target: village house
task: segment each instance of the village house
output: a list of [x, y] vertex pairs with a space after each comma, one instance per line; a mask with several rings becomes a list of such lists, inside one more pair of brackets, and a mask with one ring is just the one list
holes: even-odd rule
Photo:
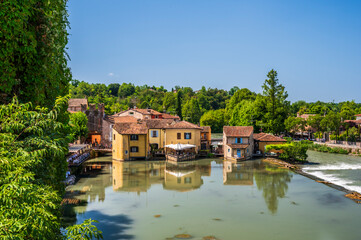
[[252, 158], [253, 154], [254, 147], [253, 130], [253, 126], [223, 126], [223, 138], [224, 158], [231, 160], [241, 160], [248, 159]]
[[86, 106], [85, 107], [86, 110], [88, 106], [88, 102], [86, 98], [73, 98], [68, 100], [68, 112], [73, 113], [77, 112], [81, 112], [82, 110], [82, 105]]
[[143, 160], [147, 159], [148, 155], [148, 131], [147, 127], [145, 123], [140, 121], [128, 123], [115, 123], [113, 128], [112, 151], [113, 159], [118, 160], [125, 160], [123, 161], [132, 160]]
[[203, 126], [201, 132], [201, 150], [210, 150], [211, 146], [211, 127], [209, 126]]
[[[263, 155], [265, 154], [266, 146], [272, 144], [283, 144], [287, 142], [285, 139], [281, 138], [280, 137], [265, 133], [255, 133], [254, 136], [254, 152], [257, 153], [258, 151]], [[277, 151], [273, 150], [271, 151], [275, 152]]]
[[144, 109], [132, 108], [134, 109], [130, 109], [114, 114], [113, 116], [115, 117], [132, 116], [138, 119], [178, 119], [179, 121], [179, 117], [177, 116], [173, 116], [169, 114], [165, 113], [161, 113], [152, 109]]
[[113, 122], [112, 139], [113, 159], [120, 160], [149, 159], [158, 156], [165, 156], [167, 151], [171, 152], [174, 151], [166, 146], [177, 144], [191, 146], [191, 151], [197, 155], [201, 147], [201, 128], [194, 124], [184, 121], [180, 121], [172, 119], [136, 119], [136, 122], [131, 116], [124, 116], [122, 117], [114, 117], [111, 121]]

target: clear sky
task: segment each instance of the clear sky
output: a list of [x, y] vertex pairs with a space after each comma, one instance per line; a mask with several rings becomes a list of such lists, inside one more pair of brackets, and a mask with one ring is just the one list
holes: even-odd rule
[[204, 86], [229, 90], [232, 86], [245, 87], [256, 92], [261, 92], [261, 87], [268, 71], [273, 68], [278, 71], [280, 81], [289, 93], [289, 100], [324, 101], [341, 101], [353, 99], [357, 102], [361, 102], [361, 0], [300, 0], [268, 1], [252, 0], [247, 1], [235, 0], [115, 0], [69, 0], [68, 6], [70, 26], [70, 32], [68, 50], [71, 60], [68, 65], [72, 68], [73, 78], [93, 83], [114, 83], [131, 82], [137, 85], [163, 86], [170, 90], [174, 85], [189, 86], [196, 90]]

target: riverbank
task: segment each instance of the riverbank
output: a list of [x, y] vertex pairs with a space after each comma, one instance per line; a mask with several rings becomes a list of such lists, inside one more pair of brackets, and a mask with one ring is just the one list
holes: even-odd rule
[[[303, 171], [299, 164], [294, 164], [278, 159], [271, 158], [267, 158], [262, 161], [275, 165], [276, 165], [280, 168], [283, 168], [288, 169], [296, 173], [309, 178], [319, 183], [321, 183], [338, 190], [347, 193], [343, 196], [352, 200], [357, 203], [361, 203], [361, 194], [355, 191], [352, 191], [344, 187], [325, 180], [320, 178], [316, 176]], [[304, 163], [307, 164], [311, 164], [308, 162]]]

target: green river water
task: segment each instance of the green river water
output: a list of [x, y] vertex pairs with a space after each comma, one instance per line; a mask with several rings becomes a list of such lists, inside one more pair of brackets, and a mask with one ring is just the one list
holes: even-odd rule
[[[361, 239], [361, 205], [343, 197], [344, 193], [287, 170], [268, 165], [260, 160], [255, 160], [237, 163], [215, 159], [207, 159], [184, 163], [150, 162], [126, 162], [112, 161], [110, 156], [93, 159], [84, 164], [83, 173], [76, 184], [67, 188], [68, 192], [73, 192], [72, 197], [87, 203], [77, 206], [67, 206], [64, 215], [69, 224], [80, 223], [85, 219], [90, 218], [98, 220], [97, 227], [103, 231], [104, 239], [143, 239], [148, 240], [175, 239], [176, 234], [189, 234], [194, 239], [202, 239], [206, 236], [213, 236], [217, 239], [250, 239], [320, 239], [324, 240], [343, 239]], [[317, 159], [317, 154], [312, 154], [313, 160]]]

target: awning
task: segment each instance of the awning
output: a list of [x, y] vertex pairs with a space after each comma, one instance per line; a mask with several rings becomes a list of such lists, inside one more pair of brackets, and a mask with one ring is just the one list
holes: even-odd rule
[[165, 146], [165, 147], [170, 148], [176, 150], [182, 150], [186, 149], [195, 148], [196, 146], [197, 145], [185, 144], [181, 144], [177, 143], [179, 144], [170, 144]]

